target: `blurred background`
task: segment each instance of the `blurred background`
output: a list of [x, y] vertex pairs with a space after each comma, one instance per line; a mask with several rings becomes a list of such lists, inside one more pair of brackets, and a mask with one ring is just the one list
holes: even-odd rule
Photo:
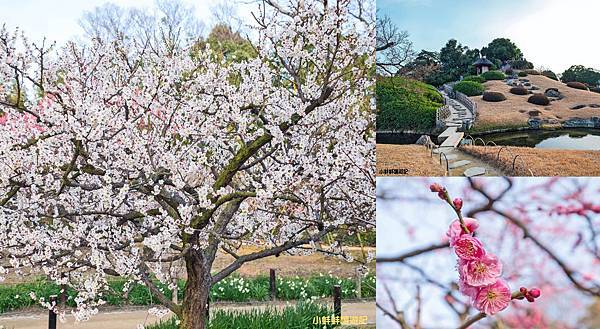
[[457, 290], [456, 258], [447, 244], [446, 233], [449, 223], [457, 217], [451, 207], [429, 190], [429, 185], [434, 182], [446, 187], [452, 198], [460, 197], [464, 200], [463, 215], [476, 218], [481, 222], [477, 233], [488, 251], [497, 255], [504, 265], [503, 277], [515, 292], [520, 286], [541, 288], [542, 296], [533, 303], [522, 300], [513, 301], [508, 308], [494, 316], [483, 319], [469, 328], [600, 328], [600, 178], [429, 178], [379, 177], [377, 183], [377, 328], [456, 328], [470, 316], [478, 313]]

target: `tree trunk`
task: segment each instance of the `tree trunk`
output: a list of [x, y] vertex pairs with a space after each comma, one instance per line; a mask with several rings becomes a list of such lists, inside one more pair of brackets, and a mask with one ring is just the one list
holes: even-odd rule
[[184, 297], [182, 303], [180, 324], [178, 329], [203, 329], [207, 327], [208, 321], [206, 314], [208, 300], [211, 282], [210, 271], [210, 266], [206, 266], [202, 254], [198, 251], [193, 250], [186, 256], [187, 280], [184, 292]]

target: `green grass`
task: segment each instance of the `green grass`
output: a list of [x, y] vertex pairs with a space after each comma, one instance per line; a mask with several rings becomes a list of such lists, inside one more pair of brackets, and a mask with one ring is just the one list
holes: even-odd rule
[[414, 80], [408, 79], [401, 77], [378, 77], [376, 84], [377, 118], [377, 126], [378, 130], [412, 130], [429, 131], [435, 127], [435, 120], [436, 110], [443, 105], [443, 98], [439, 92], [433, 86]]
[[[280, 310], [274, 309], [269, 309], [261, 310], [255, 309], [248, 311], [222, 310], [218, 310], [211, 312], [208, 329], [235, 329], [239, 328], [256, 329], [295, 329], [318, 328], [333, 328], [333, 325], [317, 325], [313, 324], [313, 319], [325, 316], [331, 316], [332, 310], [326, 307], [312, 303], [299, 303], [298, 305]], [[178, 329], [175, 317], [156, 325], [147, 326], [146, 329]]]
[[502, 80], [506, 78], [506, 76], [503, 72], [499, 71], [488, 71], [481, 74], [481, 75], [484, 79], [488, 81], [493, 80]]
[[482, 124], [477, 122], [468, 132], [470, 134], [479, 134], [503, 129], [516, 130], [520, 128], [524, 128], [528, 127], [527, 122], [517, 123], [492, 124]]
[[[303, 300], [313, 298], [324, 298], [332, 296], [332, 286], [336, 284], [340, 285], [342, 289], [342, 298], [356, 298], [354, 279], [340, 278], [326, 275], [303, 278], [298, 277], [286, 278], [277, 278], [277, 298], [281, 300]], [[266, 301], [270, 299], [269, 284], [269, 278], [264, 276], [248, 278], [233, 275], [219, 282], [212, 287], [210, 297], [211, 301], [229, 301], [233, 302]], [[37, 305], [30, 297], [30, 293], [34, 293], [38, 298], [43, 296], [46, 300], [52, 295], [57, 295], [61, 292], [58, 285], [43, 280], [38, 280], [34, 282], [0, 286], [0, 313], [16, 310]], [[109, 283], [109, 290], [103, 294], [103, 299], [110, 305], [116, 306], [129, 305], [148, 305], [157, 304], [156, 299], [145, 286], [135, 283], [129, 286], [129, 291], [125, 294], [125, 280], [114, 280]], [[362, 279], [362, 297], [370, 298], [375, 296], [375, 275], [369, 275]], [[67, 305], [75, 306], [74, 299], [77, 293], [72, 289], [67, 289]], [[178, 284], [178, 298], [182, 301], [185, 281], [181, 280]], [[171, 292], [166, 285], [157, 282], [158, 287], [170, 298]]]
[[453, 86], [453, 90], [464, 94], [470, 97], [471, 96], [475, 96], [482, 95], [485, 89], [485, 88], [481, 83], [473, 81], [462, 81], [457, 83]]

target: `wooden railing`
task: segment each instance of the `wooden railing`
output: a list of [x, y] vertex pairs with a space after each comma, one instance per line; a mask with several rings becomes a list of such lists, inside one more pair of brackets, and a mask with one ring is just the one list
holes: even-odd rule
[[474, 119], [476, 117], [477, 109], [477, 104], [465, 94], [456, 91], [454, 92], [455, 96], [455, 99], [461, 103], [472, 113]]
[[450, 110], [449, 105], [444, 105], [436, 110], [436, 127], [439, 128], [445, 128], [445, 120], [449, 118], [451, 114]]

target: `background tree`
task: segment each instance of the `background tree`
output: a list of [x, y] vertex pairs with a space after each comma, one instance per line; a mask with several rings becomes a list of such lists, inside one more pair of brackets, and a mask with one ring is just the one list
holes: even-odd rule
[[592, 68], [588, 68], [582, 65], [574, 65], [562, 73], [561, 77], [561, 81], [566, 83], [567, 82], [576, 81], [584, 83], [591, 86], [600, 86], [600, 72]]
[[110, 3], [105, 4], [85, 13], [79, 23], [88, 38], [97, 38], [105, 42], [120, 39], [129, 42], [149, 43], [151, 49], [158, 53], [157, 48], [164, 48], [171, 52], [193, 42], [199, 41], [203, 36], [205, 24], [196, 17], [194, 7], [179, 0], [156, 0], [153, 10], [132, 7], [126, 8]]
[[376, 43], [377, 73], [381, 75], [394, 75], [411, 61], [415, 54], [412, 42], [410, 41], [408, 32], [404, 31], [400, 31], [388, 16], [377, 17], [376, 30], [377, 30]]
[[522, 59], [523, 55], [521, 51], [510, 39], [506, 38], [496, 38], [485, 47], [481, 48], [481, 54], [486, 57], [490, 60], [497, 60], [501, 62], [506, 62], [506, 61]]
[[[43, 62], [31, 51], [19, 52], [15, 46], [19, 38], [3, 29], [0, 33], [0, 81], [26, 80], [42, 91], [42, 98], [25, 101], [23, 110], [18, 103], [2, 102], [0, 108], [7, 117], [0, 131], [0, 274], [21, 274], [23, 267], [76, 290], [76, 319], [85, 319], [96, 312], [110, 279], [117, 276], [146, 285], [159, 302], [175, 313], [182, 329], [205, 328], [209, 288], [248, 262], [285, 253], [323, 252], [346, 257], [341, 244], [319, 245], [321, 238], [340, 231], [363, 231], [374, 227], [374, 139], [371, 103], [374, 29], [373, 12], [348, 10], [361, 7], [354, 1], [342, 0], [326, 2], [301, 0], [283, 3], [264, 1], [255, 15], [256, 57], [225, 65], [209, 51], [200, 51], [191, 56], [194, 40], [181, 47], [170, 47], [186, 39], [159, 48], [149, 43], [130, 42], [120, 37], [107, 43], [100, 38], [82, 45], [71, 43]], [[157, 287], [157, 280], [172, 287], [177, 261], [184, 262], [186, 281], [182, 303], [175, 304]], [[213, 273], [212, 265], [219, 250], [234, 257], [230, 264]], [[244, 254], [239, 251], [243, 244], [260, 245], [259, 250]], [[0, 99], [6, 99], [8, 91], [4, 90]]]

